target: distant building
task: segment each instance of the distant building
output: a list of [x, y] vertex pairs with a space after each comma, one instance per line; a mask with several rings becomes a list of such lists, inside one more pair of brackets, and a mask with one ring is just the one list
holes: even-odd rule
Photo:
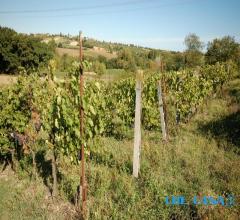
[[40, 42], [46, 43], [49, 43], [50, 39], [45, 39]]
[[78, 44], [78, 42], [76, 41], [71, 41], [69, 45], [72, 46], [77, 46]]
[[105, 51], [105, 49], [100, 47], [94, 46], [93, 45], [93, 50], [96, 51]]
[[62, 37], [54, 37], [54, 41], [56, 42], [61, 41]]

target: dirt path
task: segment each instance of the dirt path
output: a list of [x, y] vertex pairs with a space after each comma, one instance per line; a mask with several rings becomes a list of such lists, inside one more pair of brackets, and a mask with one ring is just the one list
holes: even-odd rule
[[3, 74], [0, 74], [0, 86], [7, 85], [14, 83], [17, 81], [17, 77], [15, 76]]

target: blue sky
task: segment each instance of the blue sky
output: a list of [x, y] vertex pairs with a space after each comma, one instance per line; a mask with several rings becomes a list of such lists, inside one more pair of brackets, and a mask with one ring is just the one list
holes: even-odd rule
[[19, 32], [30, 33], [68, 33], [73, 35], [77, 35], [78, 31], [82, 30], [85, 36], [108, 41], [128, 43], [155, 48], [173, 50], [184, 50], [184, 46], [183, 42], [186, 35], [190, 33], [196, 33], [205, 44], [212, 39], [226, 35], [235, 36], [236, 41], [240, 41], [240, 0], [100, 0], [67, 0], [43, 0], [39, 1], [29, 0], [0, 0], [0, 25], [10, 27]]

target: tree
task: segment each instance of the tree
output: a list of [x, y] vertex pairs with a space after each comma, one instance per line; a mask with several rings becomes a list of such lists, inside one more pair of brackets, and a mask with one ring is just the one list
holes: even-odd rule
[[234, 37], [228, 36], [226, 36], [221, 39], [215, 39], [211, 42], [208, 43], [208, 46], [207, 51], [205, 56], [207, 64], [214, 64], [217, 62], [224, 62], [232, 60], [233, 61], [239, 65], [240, 48], [239, 44], [235, 41]]
[[148, 54], [148, 59], [155, 60], [158, 55], [159, 57], [159, 52], [156, 50], [153, 49], [149, 51]]
[[196, 34], [192, 33], [192, 34], [187, 35], [185, 38], [184, 42], [186, 46], [188, 51], [201, 51], [203, 48], [203, 44], [200, 40], [200, 39]]
[[161, 53], [163, 55], [161, 56], [163, 61], [165, 65], [164, 69], [167, 71], [175, 70], [176, 71], [184, 67], [184, 58], [183, 53], [179, 52], [175, 52], [165, 51]]
[[98, 58], [99, 62], [106, 64], [107, 62], [107, 58], [105, 56], [99, 55]]
[[118, 53], [118, 57], [116, 62], [118, 67], [119, 68], [132, 71], [134, 72], [136, 69], [136, 63], [132, 50], [128, 48], [125, 48]]
[[108, 69], [117, 69], [118, 67], [117, 62], [117, 58], [113, 58], [108, 60], [107, 61], [106, 65]]
[[197, 35], [193, 33], [194, 34], [190, 34], [185, 37], [184, 44], [185, 44], [187, 49], [186, 48], [185, 55], [185, 65], [188, 67], [193, 67], [201, 65], [203, 62], [203, 55], [201, 51], [203, 48], [203, 44], [200, 40], [200, 39]]
[[18, 71], [19, 67], [23, 67], [27, 70], [36, 69], [44, 65], [53, 57], [54, 49], [54, 45], [50, 44], [41, 43], [39, 39], [32, 36], [28, 36], [23, 34], [19, 34], [13, 30], [5, 27], [0, 27], [0, 72], [11, 73], [15, 73]]
[[93, 71], [100, 75], [102, 75], [106, 73], [106, 68], [105, 64], [100, 62], [98, 60], [94, 62], [93, 65]]
[[63, 70], [67, 70], [66, 69], [68, 65], [67, 61], [68, 59], [68, 54], [64, 53], [62, 57], [62, 66]]

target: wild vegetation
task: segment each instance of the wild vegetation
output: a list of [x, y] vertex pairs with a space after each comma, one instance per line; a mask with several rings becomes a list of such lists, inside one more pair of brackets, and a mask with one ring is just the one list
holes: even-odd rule
[[19, 34], [13, 30], [8, 28], [0, 27], [0, 73], [9, 73], [11, 74], [19, 72], [23, 68], [28, 71], [28, 70], [32, 71], [42, 66], [46, 65], [51, 58], [53, 58], [54, 47], [54, 43], [46, 44], [42, 43], [36, 38], [32, 36], [22, 35], [24, 34]]

